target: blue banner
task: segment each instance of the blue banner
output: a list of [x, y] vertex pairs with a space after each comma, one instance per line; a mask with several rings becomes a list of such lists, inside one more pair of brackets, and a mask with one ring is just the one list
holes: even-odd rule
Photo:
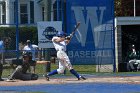
[[66, 7], [67, 15], [66, 13], [67, 19], [67, 33], [70, 34], [73, 30], [76, 24], [79, 22], [81, 23], [79, 27], [73, 37], [70, 43], [67, 48], [68, 52], [68, 56], [69, 56], [72, 63], [73, 64], [113, 64], [114, 62], [114, 38], [114, 0], [66, 0]]

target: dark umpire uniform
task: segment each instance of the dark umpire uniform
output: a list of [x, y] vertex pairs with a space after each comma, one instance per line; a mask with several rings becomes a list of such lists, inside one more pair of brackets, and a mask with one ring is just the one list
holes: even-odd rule
[[27, 52], [23, 54], [23, 61], [21, 65], [18, 65], [11, 75], [8, 77], [7, 81], [10, 81], [14, 79], [27, 80], [37, 80], [38, 79], [38, 75], [36, 74], [31, 73], [27, 73], [27, 71], [28, 71], [30, 67], [30, 63], [29, 62], [31, 61], [29, 61], [31, 54], [32, 53]]

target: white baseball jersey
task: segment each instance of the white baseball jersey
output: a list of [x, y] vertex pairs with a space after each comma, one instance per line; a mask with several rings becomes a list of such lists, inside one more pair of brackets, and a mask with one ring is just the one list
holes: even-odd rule
[[70, 70], [73, 69], [68, 56], [67, 55], [65, 51], [66, 51], [66, 45], [67, 45], [65, 41], [59, 42], [60, 43], [54, 42], [54, 39], [60, 38], [58, 37], [54, 37], [53, 36], [52, 41], [57, 52], [57, 57], [59, 61], [59, 68], [57, 70], [59, 74], [64, 72], [64, 71], [66, 67]]
[[61, 43], [54, 42], [54, 39], [56, 39], [60, 37], [56, 37], [56, 36], [52, 38], [52, 41], [56, 50], [58, 51], [61, 50], [66, 51], [66, 45], [67, 45], [65, 41], [59, 42]]

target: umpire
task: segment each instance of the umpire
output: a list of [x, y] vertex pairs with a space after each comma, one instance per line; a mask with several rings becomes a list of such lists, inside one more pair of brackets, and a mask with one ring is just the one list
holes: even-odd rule
[[38, 46], [34, 44], [32, 44], [30, 40], [28, 40], [26, 41], [27, 45], [25, 47], [24, 45], [23, 52], [31, 52], [32, 54], [32, 56], [30, 58], [30, 72], [35, 73], [36, 59], [35, 57], [36, 49], [38, 49]]
[[27, 69], [28, 71], [30, 67], [30, 62], [29, 64], [30, 60], [29, 62], [31, 54], [30, 52], [25, 52], [23, 55], [23, 63], [22, 64], [17, 66], [13, 73], [8, 77], [7, 81], [10, 81], [14, 79], [27, 80], [37, 80], [38, 79], [38, 75], [36, 74], [31, 73], [27, 73]]

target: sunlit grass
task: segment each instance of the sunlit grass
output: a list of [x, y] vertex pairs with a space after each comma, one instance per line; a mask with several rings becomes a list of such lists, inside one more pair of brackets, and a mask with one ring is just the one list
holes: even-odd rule
[[[116, 73], [112, 72], [108, 72], [108, 73], [103, 72], [97, 73], [96, 70], [96, 66], [94, 65], [73, 65], [73, 67], [78, 73], [83, 74], [92, 74], [104, 76], [109, 75], [119, 75], [117, 76], [122, 75], [129, 75], [129, 74], [133, 75], [140, 74], [140, 72], [114, 72]], [[40, 76], [41, 76], [46, 73], [49, 73], [47, 72], [46, 71], [46, 65], [42, 64], [37, 64], [36, 67], [36, 73]], [[7, 68], [9, 69], [5, 69], [4, 68], [2, 77], [6, 77], [5, 78], [12, 73], [13, 69], [11, 68]], [[51, 71], [58, 68], [58, 63], [53, 64], [52, 62], [51, 67], [50, 71]], [[71, 74], [68, 70], [67, 68], [66, 70], [66, 74], [64, 75], [71, 75]]]

